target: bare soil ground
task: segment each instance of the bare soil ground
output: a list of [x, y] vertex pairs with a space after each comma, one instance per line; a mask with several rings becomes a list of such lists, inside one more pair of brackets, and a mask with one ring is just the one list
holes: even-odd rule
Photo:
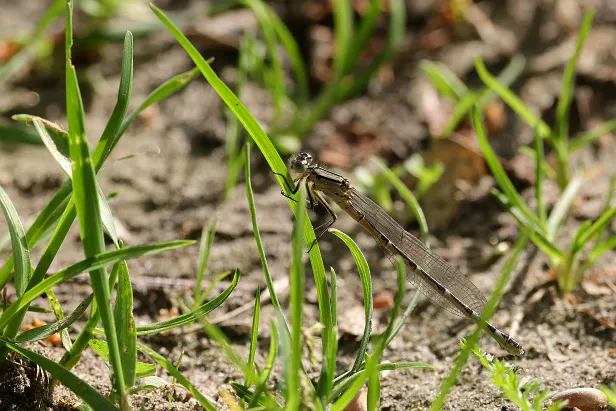
[[[409, 4], [409, 32], [387, 75], [385, 70], [368, 93], [337, 106], [304, 140], [304, 148], [326, 158], [340, 158], [334, 147], [350, 128], [369, 136], [366, 151], [384, 156], [393, 164], [415, 152], [436, 151], [428, 136], [432, 92], [417, 65], [422, 58], [445, 63], [470, 85], [480, 85], [472, 69], [473, 57], [482, 55], [493, 74], [502, 68], [515, 51], [527, 57], [527, 71], [512, 87], [534, 109], [551, 122], [560, 85], [560, 75], [572, 49], [565, 47], [576, 32], [583, 8], [593, 5], [598, 8], [592, 32], [581, 61], [573, 108], [571, 134], [616, 116], [616, 60], [612, 51], [616, 34], [616, 7], [609, 1], [506, 0], [480, 2], [497, 31], [482, 39], [470, 24], [448, 33], [439, 29], [438, 1], [422, 1]], [[209, 280], [225, 270], [241, 269], [242, 280], [227, 302], [210, 316], [211, 321], [253, 301], [256, 288], [265, 286], [241, 180], [228, 202], [223, 200], [226, 165], [224, 157], [225, 122], [219, 98], [202, 78], [150, 110], [129, 128], [98, 177], [104, 192], [118, 192], [111, 205], [122, 239], [130, 245], [177, 239], [199, 239], [201, 227], [217, 216], [219, 223], [207, 273]], [[571, 300], [557, 293], [545, 257], [531, 246], [525, 251], [493, 322], [513, 334], [528, 351], [523, 357], [510, 359], [520, 368], [520, 377], [542, 378], [551, 391], [616, 382], [616, 292], [616, 252], [610, 252], [598, 262]], [[505, 259], [477, 269], [477, 262], [490, 252], [490, 239], [512, 244], [520, 233], [514, 221], [488, 192], [494, 181], [485, 171], [471, 178], [470, 190], [455, 195], [461, 200], [439, 217], [443, 199], [423, 205], [432, 214], [432, 248], [467, 274], [487, 296], [493, 290]], [[385, 354], [385, 361], [428, 361], [435, 369], [388, 372], [382, 376], [383, 410], [426, 409], [434, 398], [459, 349], [456, 341], [469, 333], [473, 325], [423, 301]], [[153, 322], [164, 310], [173, 310], [180, 295], [191, 291], [199, 248], [192, 247], [129, 262], [134, 285], [137, 322]], [[24, 221], [37, 214], [66, 178], [42, 146], [0, 145], [0, 180]], [[174, 362], [184, 352], [180, 370], [203, 392], [225, 407], [219, 392], [242, 377], [203, 333], [192, 327], [167, 335], [144, 338], [144, 342]], [[253, 153], [253, 177], [260, 228], [271, 269], [283, 296], [289, 269], [292, 214], [259, 152]], [[325, 235], [320, 241], [326, 266], [334, 266], [339, 277], [340, 343], [340, 372], [348, 368], [355, 354], [362, 325], [361, 285], [350, 253], [332, 235]], [[0, 95], [0, 111], [4, 117], [25, 111], [65, 125], [63, 78], [57, 71], [36, 67], [22, 74]], [[97, 57], [80, 65], [86, 99], [87, 130], [91, 145], [98, 139], [116, 100], [122, 43], [109, 43], [96, 50]], [[561, 237], [565, 245], [582, 220], [598, 218], [608, 189], [609, 177], [616, 172], [616, 139], [608, 136], [574, 156], [571, 166], [598, 171], [582, 188]], [[161, 82], [191, 67], [190, 59], [165, 31], [135, 41], [133, 107]], [[492, 384], [480, 365], [472, 359], [460, 376], [445, 410], [498, 410], [513, 409]], [[491, 134], [491, 143], [511, 166], [525, 197], [531, 202], [534, 194], [526, 176], [533, 173], [515, 151], [532, 140], [532, 131], [506, 109], [503, 131]], [[341, 215], [337, 227], [353, 236], [369, 258], [375, 291], [395, 290], [394, 268], [372, 241], [350, 218]], [[0, 7], [0, 37], [31, 27], [46, 5], [33, 1], [28, 5], [6, 2]], [[150, 392], [134, 399], [148, 410], [198, 410], [201, 406], [178, 391], [168, 402], [169, 390]], [[193, 35], [204, 56], [216, 56], [214, 67], [224, 80], [233, 81], [235, 50]], [[243, 356], [248, 350], [251, 313], [250, 309], [219, 324]], [[109, 389], [105, 364], [89, 350], [74, 371], [103, 392]], [[87, 277], [80, 277], [55, 291], [66, 311], [70, 311], [88, 294]], [[246, 104], [260, 121], [271, 118], [267, 93], [251, 83], [243, 96]], [[74, 227], [53, 265], [53, 272], [82, 259], [78, 230]], [[270, 304], [263, 307], [258, 363], [262, 365], [269, 341]], [[77, 398], [59, 386], [48, 408], [71, 410]], [[307, 282], [306, 326], [318, 322], [314, 285]], [[61, 355], [61, 348], [40, 344], [30, 347], [55, 359]], [[326, 18], [320, 22], [296, 21], [298, 33], [305, 33], [313, 25], [332, 25]], [[31, 409], [26, 387], [25, 403], [2, 404], [1, 409]], [[481, 347], [498, 355], [506, 354], [486, 336]], [[27, 106], [25, 96], [31, 90], [41, 95], [39, 104]], [[203, 18], [186, 26], [195, 32], [213, 22]], [[385, 326], [388, 312], [377, 312], [375, 330]], [[559, 190], [547, 185], [547, 201], [553, 205]], [[201, 9], [199, 2], [182, 2], [181, 10]], [[461, 155], [446, 148], [438, 154], [455, 159]], [[301, 6], [327, 8], [323, 3], [314, 1]], [[283, 16], [293, 15], [281, 4], [277, 4]], [[364, 158], [346, 158], [352, 167]], [[417, 226], [410, 222], [406, 228], [417, 234]], [[443, 184], [457, 185], [455, 176]], [[179, 11], [180, 5], [160, 4]], [[352, 132], [351, 147], [359, 140]], [[344, 170], [353, 180], [353, 170]]]

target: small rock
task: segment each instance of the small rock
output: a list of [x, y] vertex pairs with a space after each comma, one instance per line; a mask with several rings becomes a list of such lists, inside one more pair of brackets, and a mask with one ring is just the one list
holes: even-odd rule
[[598, 411], [607, 408], [607, 398], [605, 394], [598, 389], [590, 388], [578, 388], [574, 389], [566, 390], [556, 394], [552, 398], [552, 402], [568, 400], [567, 409], [577, 408], [581, 411]]

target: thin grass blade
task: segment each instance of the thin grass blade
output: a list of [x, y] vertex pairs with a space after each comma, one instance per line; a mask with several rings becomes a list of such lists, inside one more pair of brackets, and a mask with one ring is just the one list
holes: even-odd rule
[[542, 138], [548, 138], [552, 133], [550, 127], [542, 120], [530, 112], [530, 111], [522, 101], [512, 92], [507, 88], [500, 84], [497, 79], [488, 72], [483, 62], [479, 57], [475, 61], [475, 66], [477, 73], [483, 82], [501, 97], [501, 99], [511, 107], [526, 123], [532, 127], [537, 127]]
[[15, 264], [14, 262], [14, 266], [15, 290], [17, 297], [21, 297], [24, 293], [28, 285], [31, 270], [30, 259], [30, 255], [27, 242], [26, 234], [16, 209], [3, 188], [0, 185], [0, 205], [4, 213], [10, 235]]
[[370, 270], [367, 262], [361, 251], [355, 242], [346, 234], [336, 229], [329, 229], [330, 232], [342, 240], [349, 249], [356, 263], [362, 284], [364, 309], [365, 313], [365, 322], [363, 334], [360, 342], [360, 346], [352, 368], [353, 373], [358, 371], [363, 362], [372, 330], [373, 301], [372, 290], [372, 284]]
[[117, 263], [118, 269], [118, 287], [116, 301], [114, 309], [114, 319], [118, 333], [118, 342], [120, 350], [121, 363], [127, 387], [131, 387], [135, 384], [136, 378], [136, 373], [137, 351], [136, 346], [137, 342], [135, 324], [133, 313], [133, 292], [128, 268], [125, 261], [121, 261]]
[[22, 344], [28, 342], [38, 341], [46, 338], [70, 326], [82, 316], [93, 300], [93, 294], [90, 294], [69, 316], [62, 320], [54, 323], [45, 325], [25, 331], [17, 336], [14, 341], [18, 344]]

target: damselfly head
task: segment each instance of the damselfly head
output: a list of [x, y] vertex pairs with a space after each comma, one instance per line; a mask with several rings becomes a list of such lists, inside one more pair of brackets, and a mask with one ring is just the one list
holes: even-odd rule
[[305, 152], [301, 152], [296, 154], [291, 157], [289, 161], [290, 165], [294, 172], [299, 173], [305, 173], [312, 164], [313, 158], [311, 154]]

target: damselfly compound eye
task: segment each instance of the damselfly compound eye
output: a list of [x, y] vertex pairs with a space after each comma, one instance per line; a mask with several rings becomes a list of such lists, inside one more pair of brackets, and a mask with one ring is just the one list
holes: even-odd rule
[[312, 163], [313, 158], [309, 153], [301, 152], [291, 157], [290, 161], [290, 165], [293, 170], [298, 173], [304, 173]]

